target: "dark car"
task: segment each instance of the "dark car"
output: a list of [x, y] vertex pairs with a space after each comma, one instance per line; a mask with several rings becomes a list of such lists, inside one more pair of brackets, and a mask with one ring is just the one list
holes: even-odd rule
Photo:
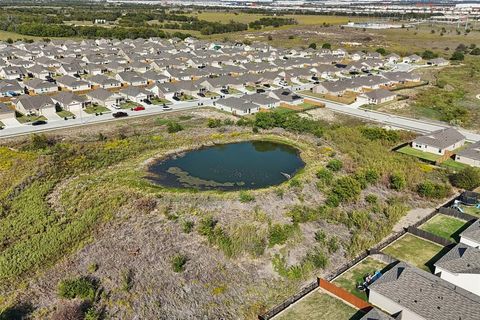
[[120, 111], [118, 112], [116, 112], [111, 115], [115, 118], [125, 117], [128, 116], [128, 113]]
[[224, 94], [229, 94], [229, 91], [226, 89], [221, 89], [220, 92]]
[[143, 101], [148, 105], [151, 105], [153, 103], [149, 100], [147, 99]]
[[201, 97], [205, 97], [205, 94], [203, 93], [198, 93], [198, 96]]
[[47, 123], [47, 121], [43, 120], [35, 120], [37, 121], [33, 121], [31, 124], [32, 126], [43, 125]]
[[258, 93], [265, 93], [265, 90], [264, 89], [260, 89], [260, 88], [255, 91]]

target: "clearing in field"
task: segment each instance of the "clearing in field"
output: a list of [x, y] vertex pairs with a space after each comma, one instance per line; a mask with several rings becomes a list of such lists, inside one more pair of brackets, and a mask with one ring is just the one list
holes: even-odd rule
[[435, 243], [431, 242], [410, 234], [406, 234], [382, 250], [385, 253], [397, 259], [408, 263], [424, 270], [430, 271], [430, 267], [437, 260], [436, 256], [445, 248]]
[[335, 320], [351, 320], [360, 319], [363, 315], [363, 313], [347, 305], [340, 300], [333, 297], [318, 289], [308, 295], [273, 319], [279, 320], [303, 320], [312, 319]]
[[365, 292], [357, 289], [358, 283], [363, 283], [366, 274], [373, 274], [377, 271], [381, 271], [388, 265], [384, 263], [371, 257], [368, 257], [341, 275], [333, 281], [334, 284], [342, 288], [356, 296], [368, 302], [368, 298]]
[[458, 236], [465, 226], [466, 222], [460, 219], [442, 214], [437, 214], [429, 220], [419, 227], [420, 229], [454, 242], [458, 241]]

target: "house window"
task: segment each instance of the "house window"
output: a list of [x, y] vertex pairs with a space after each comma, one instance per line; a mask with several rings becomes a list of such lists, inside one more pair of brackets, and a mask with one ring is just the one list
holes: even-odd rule
[[441, 153], [443, 151], [440, 149], [439, 148], [438, 153]]

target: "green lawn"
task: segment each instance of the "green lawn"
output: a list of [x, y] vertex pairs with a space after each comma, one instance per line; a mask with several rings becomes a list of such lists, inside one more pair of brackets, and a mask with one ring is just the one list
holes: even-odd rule
[[151, 100], [152, 104], [156, 105], [171, 104], [172, 102], [166, 99], [159, 98], [155, 98]]
[[333, 283], [349, 292], [358, 297], [368, 302], [368, 298], [365, 292], [357, 289], [357, 283], [363, 283], [366, 274], [373, 274], [377, 271], [381, 270], [387, 266], [384, 262], [382, 262], [370, 257], [368, 257], [362, 261], [358, 264], [334, 280]]
[[16, 117], [16, 120], [23, 124], [25, 123], [34, 122], [32, 121], [42, 120], [46, 121], [47, 119], [46, 117], [42, 116], [33, 115], [29, 116], [25, 115], [23, 115], [19, 117]]
[[209, 91], [205, 93], [205, 97], [209, 98], [212, 97], [216, 97], [220, 96], [219, 94], [211, 91]]
[[130, 109], [135, 107], [140, 104], [130, 101], [128, 101], [120, 105], [120, 108], [123, 109]]
[[434, 154], [426, 152], [421, 151], [413, 148], [414, 147], [409, 146], [405, 146], [397, 150], [397, 152], [408, 155], [416, 157], [420, 159], [425, 160], [432, 162], [434, 162], [442, 156], [440, 155]]
[[480, 209], [479, 209], [474, 206], [469, 206], [461, 205], [462, 210], [466, 213], [480, 218]]
[[255, 91], [255, 87], [251, 86], [245, 86], [245, 89], [252, 92]]
[[229, 94], [241, 94], [242, 92], [234, 88], [229, 88], [228, 91]]
[[444, 167], [449, 168], [455, 170], [460, 170], [464, 168], [468, 167], [468, 165], [461, 163], [454, 161], [456, 160], [450, 159], [445, 160], [447, 161], [442, 162], [441, 166]]
[[91, 106], [87, 106], [84, 110], [85, 112], [90, 114], [101, 113], [109, 113], [110, 111], [111, 110], [103, 106], [97, 105], [89, 105]]
[[0, 128], [1, 128], [5, 127], [4, 123], [0, 121]]
[[62, 110], [57, 112], [56, 112], [58, 116], [62, 117], [63, 118], [67, 117], [68, 118], [72, 117], [75, 115], [71, 112], [66, 110]]
[[458, 240], [457, 237], [458, 236], [457, 232], [465, 225], [466, 221], [453, 217], [441, 214], [437, 214], [429, 220], [419, 227], [424, 230], [448, 240], [456, 242]]
[[342, 302], [342, 301], [327, 294], [320, 290], [316, 290], [307, 296], [274, 318], [277, 320], [304, 320], [311, 319], [334, 320], [348, 320], [359, 319], [362, 315], [355, 309]]
[[429, 261], [442, 251], [443, 247], [439, 245], [410, 234], [405, 235], [382, 250], [385, 253], [395, 258], [408, 263], [424, 270], [430, 271], [428, 264], [429, 264], [433, 261]]

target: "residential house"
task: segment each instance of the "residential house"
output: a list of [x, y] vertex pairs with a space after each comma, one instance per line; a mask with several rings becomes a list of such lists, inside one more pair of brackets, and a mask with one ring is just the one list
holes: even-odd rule
[[24, 90], [17, 80], [0, 80], [0, 97], [11, 97], [23, 94]]
[[244, 99], [250, 102], [259, 106], [260, 108], [265, 109], [271, 109], [280, 106], [280, 100], [276, 99], [265, 94], [255, 93], [254, 94], [248, 95], [243, 96]]
[[15, 117], [14, 116], [14, 111], [5, 103], [0, 102], [0, 121], [6, 119]]
[[23, 67], [13, 66], [6, 66], [0, 69], [0, 77], [1, 77], [8, 80], [12, 80], [21, 79], [25, 78], [28, 74], [27, 70]]
[[369, 302], [375, 306], [392, 315], [401, 314], [401, 319], [410, 320], [423, 320], [427, 319], [438, 320], [450, 320], [454, 319], [469, 320], [478, 320], [480, 316], [480, 297], [475, 295], [428, 272], [402, 262], [396, 265], [387, 271], [378, 279], [369, 286], [368, 290]]
[[27, 69], [28, 75], [32, 77], [45, 80], [49, 78], [53, 75], [53, 72], [48, 69], [47, 68], [37, 64]]
[[124, 71], [126, 72], [121, 72], [116, 75], [116, 79], [120, 81], [125, 84], [133, 86], [146, 86], [147, 84], [147, 79], [146, 79], [135, 72], [131, 71]]
[[29, 91], [29, 93], [41, 94], [44, 93], [50, 93], [58, 91], [58, 87], [56, 83], [51, 82], [35, 78], [34, 79], [27, 81], [24, 83], [26, 87]]
[[154, 95], [152, 92], [147, 90], [143, 88], [133, 87], [128, 87], [119, 91], [119, 94], [125, 97], [126, 100], [130, 100], [139, 103], [152, 99]]
[[[435, 262], [435, 274], [446, 281], [450, 283], [480, 296], [480, 248], [472, 247], [463, 243], [459, 243], [448, 252]], [[480, 231], [480, 229], [477, 224], [476, 228]]]
[[116, 105], [119, 105], [125, 101], [125, 97], [117, 93], [113, 93], [107, 90], [102, 88], [99, 88], [89, 92], [86, 94], [87, 98], [91, 100], [92, 103], [94, 103], [107, 107], [112, 107]]
[[97, 88], [97, 87], [105, 89], [120, 88], [122, 84], [121, 83], [121, 82], [115, 79], [108, 77], [104, 75], [96, 75], [89, 78], [88, 79], [88, 80], [92, 87]]
[[259, 111], [260, 106], [242, 98], [232, 97], [221, 99], [217, 100], [214, 104], [215, 107], [220, 110], [229, 112], [235, 115], [241, 115], [239, 116], [255, 113]]
[[455, 161], [476, 167], [480, 167], [480, 141], [476, 141], [478, 142], [472, 144], [468, 146], [464, 149], [460, 151], [458, 151], [455, 155]]
[[51, 97], [57, 108], [60, 108], [64, 110], [76, 112], [81, 112], [82, 109], [88, 105], [89, 101], [85, 96], [81, 96], [76, 94], [72, 92], [61, 92]]
[[480, 249], [480, 220], [477, 219], [477, 220], [466, 229], [460, 233], [460, 243], [462, 243], [475, 248]]
[[303, 103], [304, 99], [300, 96], [288, 89], [285, 89], [281, 88], [279, 89], [273, 90], [268, 93], [269, 96], [280, 101], [280, 103], [285, 103], [291, 105], [297, 105]]
[[77, 92], [78, 91], [85, 91], [90, 89], [90, 83], [81, 79], [67, 75], [61, 77], [56, 80], [59, 86], [68, 90]]
[[412, 141], [412, 147], [415, 149], [439, 155], [443, 155], [447, 152], [452, 151], [464, 145], [465, 141], [465, 136], [453, 128], [445, 128], [447, 129], [442, 129], [423, 136], [418, 137]]
[[382, 88], [367, 92], [363, 94], [367, 99], [369, 104], [375, 104], [375, 105], [384, 103], [395, 100], [396, 96], [396, 94], [388, 90]]
[[419, 56], [415, 54], [408, 56], [403, 58], [403, 62], [406, 63], [417, 63], [421, 61], [422, 61], [422, 57]]
[[394, 64], [398, 63], [401, 59], [402, 58], [398, 55], [394, 53], [390, 54], [385, 57], [385, 59], [388, 63], [392, 63]]
[[53, 101], [49, 96], [43, 95], [29, 96], [31, 95], [22, 95], [14, 100], [15, 110], [24, 115], [32, 115], [30, 114], [40, 115], [44, 114], [49, 108], [51, 112], [55, 112], [55, 105]]
[[427, 65], [436, 66], [444, 66], [449, 65], [449, 61], [443, 58], [435, 58], [427, 61]]

